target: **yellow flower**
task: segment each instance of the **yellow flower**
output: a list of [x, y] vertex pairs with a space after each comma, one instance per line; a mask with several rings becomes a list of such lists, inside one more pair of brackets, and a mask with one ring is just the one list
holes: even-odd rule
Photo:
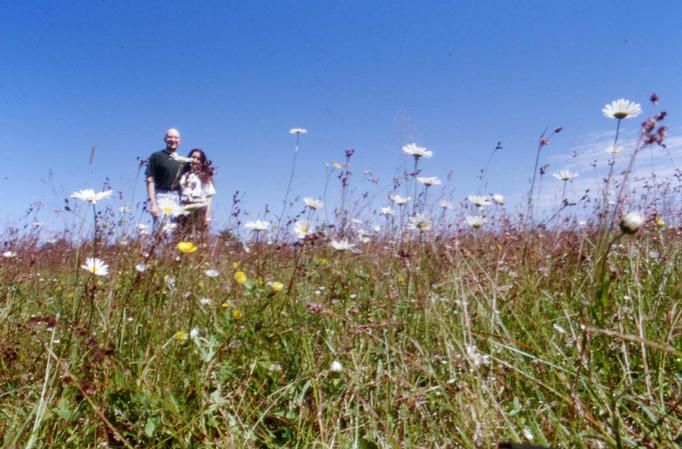
[[281, 291], [284, 287], [284, 285], [280, 282], [277, 281], [273, 282], [268, 282], [268, 285], [274, 293]]
[[247, 277], [244, 272], [240, 271], [239, 271], [234, 274], [234, 278], [236, 282], [240, 285], [244, 285], [247, 281]]
[[232, 268], [236, 270], [240, 267], [239, 266], [237, 262], [233, 262], [232, 267], [234, 267]]
[[341, 168], [341, 165], [336, 162], [337, 161], [332, 161], [332, 166], [335, 168]]
[[233, 309], [232, 315], [235, 320], [237, 320], [241, 319], [243, 315], [239, 310], [235, 309], [234, 311]]
[[326, 258], [322, 258], [320, 262], [321, 264], [321, 265], [325, 266], [329, 263], [328, 262]]
[[656, 222], [657, 226], [661, 227], [665, 225], [665, 222], [662, 217], [658, 216], [656, 218]]
[[173, 337], [179, 341], [183, 342], [187, 340], [187, 333], [182, 331], [178, 331]]
[[186, 253], [192, 253], [198, 250], [198, 246], [197, 248], [192, 242], [178, 242], [177, 247], [181, 252]]
[[220, 305], [224, 308], [228, 308], [232, 306], [228, 303], [222, 303], [222, 305]]

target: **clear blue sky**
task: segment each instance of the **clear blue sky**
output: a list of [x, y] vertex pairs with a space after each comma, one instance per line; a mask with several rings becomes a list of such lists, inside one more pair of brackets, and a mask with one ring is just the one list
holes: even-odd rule
[[[163, 147], [163, 130], [174, 126], [182, 132], [181, 154], [201, 146], [220, 169], [216, 182], [216, 216], [224, 220], [234, 190], [245, 193], [243, 207], [256, 217], [267, 202], [277, 212], [289, 172], [294, 139], [287, 131], [294, 126], [310, 130], [302, 139], [293, 194], [320, 196], [325, 185], [325, 162], [342, 161], [344, 149], [354, 147], [353, 179], [357, 186], [366, 168], [382, 179], [377, 192], [390, 187], [390, 178], [410, 162], [399, 149], [414, 140], [435, 153], [422, 164], [424, 175], [445, 178], [451, 168], [454, 175], [447, 198], [456, 203], [477, 189], [476, 175], [499, 140], [505, 148], [492, 159], [488, 192], [503, 193], [518, 202], [528, 187], [539, 133], [546, 127], [564, 126], [564, 131], [553, 140], [543, 160], [558, 171], [576, 149], [588, 153], [608, 139], [615, 122], [601, 116], [603, 104], [622, 97], [642, 103], [646, 115], [649, 95], [657, 91], [669, 116], [670, 136], [679, 136], [682, 113], [682, 2], [672, 1], [649, 3], [624, 1], [464, 1], [425, 2], [403, 1], [195, 1], [1, 1], [0, 38], [0, 148], [5, 156], [0, 183], [5, 194], [0, 206], [0, 224], [20, 223], [23, 212], [37, 199], [45, 205], [37, 218], [48, 223], [72, 191], [90, 187], [100, 190], [106, 177], [128, 204], [135, 186], [135, 201], [146, 198], [142, 177], [136, 178], [137, 159]], [[635, 132], [642, 117], [625, 122], [627, 133]], [[677, 144], [669, 154], [679, 167], [682, 160]], [[93, 144], [97, 148], [92, 166], [88, 161]], [[102, 204], [119, 207], [118, 198]], [[374, 206], [385, 204], [381, 192]], [[330, 199], [338, 192], [333, 182]]]

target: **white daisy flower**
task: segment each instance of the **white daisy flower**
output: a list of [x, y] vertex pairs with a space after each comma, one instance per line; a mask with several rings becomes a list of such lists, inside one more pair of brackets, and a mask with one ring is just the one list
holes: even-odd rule
[[453, 207], [452, 203], [449, 202], [445, 200], [440, 200], [438, 204], [442, 209], [447, 210], [452, 209]]
[[605, 151], [610, 154], [611, 154], [615, 155], [620, 153], [622, 151], [622, 147], [614, 146], [615, 145], [610, 145]]
[[176, 217], [187, 214], [185, 208], [176, 202], [165, 198], [163, 198], [158, 201], [157, 206], [159, 210], [163, 215], [175, 218]]
[[212, 299], [204, 297], [199, 300], [200, 305], [205, 306], [209, 305], [212, 303]]
[[7, 251], [2, 254], [4, 258], [11, 258], [16, 257], [17, 253], [12, 251]]
[[504, 196], [500, 194], [493, 194], [492, 197], [493, 201], [499, 205], [504, 205], [506, 200]]
[[336, 373], [341, 372], [343, 371], [343, 367], [342, 363], [337, 360], [335, 360], [331, 363], [330, 367], [330, 371]]
[[294, 225], [293, 231], [298, 239], [303, 239], [307, 236], [312, 235], [313, 231], [308, 221], [306, 220], [298, 220]]
[[394, 215], [395, 213], [394, 209], [393, 209], [390, 207], [381, 207], [381, 214], [386, 216], [386, 217]]
[[256, 221], [251, 221], [244, 224], [244, 228], [250, 229], [254, 231], [263, 231], [268, 229], [270, 225], [270, 223], [266, 221], [260, 220], [254, 220]]
[[84, 189], [71, 194], [71, 198], [79, 199], [93, 204], [97, 203], [97, 202], [110, 196], [113, 192], [112, 190], [95, 193], [93, 189]]
[[431, 158], [433, 154], [432, 152], [427, 150], [426, 148], [417, 146], [415, 142], [402, 147], [402, 151], [406, 154], [411, 155], [417, 159], [422, 157], [427, 158]]
[[478, 229], [488, 221], [485, 217], [477, 215], [475, 216], [467, 216], [465, 219], [468, 224], [475, 229]]
[[219, 272], [217, 270], [211, 269], [207, 269], [209, 270], [205, 270], [204, 273], [207, 277], [214, 278], [219, 276]]
[[407, 203], [411, 200], [411, 197], [403, 197], [399, 195], [395, 194], [396, 195], [389, 195], [389, 199], [395, 203], [396, 204], [401, 206], [406, 204]]
[[307, 129], [299, 128], [293, 128], [289, 130], [290, 135], [291, 134], [299, 135], [302, 134], [307, 134]]
[[101, 260], [97, 258], [86, 258], [85, 264], [80, 267], [98, 276], [104, 276], [108, 275], [108, 266]]
[[356, 244], [349, 243], [347, 239], [343, 239], [339, 241], [333, 240], [330, 242], [330, 246], [334, 249], [339, 251], [343, 251], [352, 249], [355, 245]]
[[562, 170], [561, 169], [559, 173], [554, 173], [553, 175], [556, 179], [564, 181], [569, 181], [579, 176], [577, 175], [579, 174], [572, 172], [573, 171], [566, 169], [568, 170]]
[[320, 200], [315, 199], [310, 197], [305, 197], [303, 200], [307, 207], [311, 208], [312, 209], [317, 210], [322, 208], [324, 203]]
[[618, 99], [607, 105], [602, 109], [604, 116], [610, 118], [615, 118], [619, 120], [638, 116], [642, 111], [640, 105], [625, 99]]
[[418, 213], [413, 216], [409, 217], [409, 221], [408, 228], [412, 230], [417, 230], [421, 232], [429, 232], [432, 228], [432, 223], [428, 216], [422, 213]]
[[487, 206], [491, 204], [490, 197], [486, 196], [472, 195], [470, 195], [466, 198], [476, 206], [480, 208]]
[[138, 272], [142, 272], [146, 271], [147, 267], [145, 263], [143, 262], [144, 263], [137, 264], [135, 267], [135, 268]]
[[417, 181], [427, 186], [440, 185], [441, 183], [440, 179], [436, 177], [417, 177]]

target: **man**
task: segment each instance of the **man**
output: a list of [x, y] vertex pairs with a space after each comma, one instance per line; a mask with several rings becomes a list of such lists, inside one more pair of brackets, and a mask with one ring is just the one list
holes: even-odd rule
[[176, 154], [181, 141], [180, 133], [177, 129], [171, 128], [166, 131], [164, 139], [166, 145], [165, 149], [154, 153], [150, 156], [145, 173], [147, 185], [147, 191], [150, 203], [150, 212], [156, 222], [160, 214], [159, 203], [164, 204], [171, 209], [169, 214], [173, 219], [180, 207], [180, 179], [187, 166], [185, 158]]

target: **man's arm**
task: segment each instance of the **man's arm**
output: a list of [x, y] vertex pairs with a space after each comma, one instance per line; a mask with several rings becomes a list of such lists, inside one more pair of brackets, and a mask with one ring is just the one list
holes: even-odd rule
[[155, 186], [153, 177], [149, 176], [146, 180], [147, 184], [147, 191], [150, 203], [150, 213], [154, 218], [158, 218], [159, 213], [155, 197]]

